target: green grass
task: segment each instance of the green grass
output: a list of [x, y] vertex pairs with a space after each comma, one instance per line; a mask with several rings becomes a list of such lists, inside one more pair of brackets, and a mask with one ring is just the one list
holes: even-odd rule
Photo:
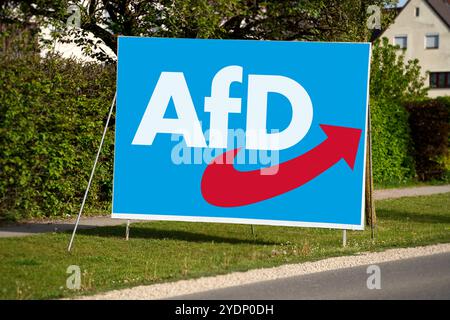
[[[362, 251], [376, 251], [394, 247], [405, 247], [450, 242], [450, 193], [438, 195], [380, 201], [376, 203], [378, 216], [377, 240], [374, 244], [370, 238], [370, 230], [348, 232], [348, 247], [341, 248], [342, 231], [338, 230], [284, 227], [255, 226], [256, 236], [252, 235], [250, 225], [171, 222], [151, 222], [132, 225], [130, 241], [124, 241], [124, 227], [104, 227], [78, 232], [73, 252], [69, 254], [66, 249], [70, 233], [45, 234], [21, 238], [0, 238], [0, 299], [34, 299], [67, 297], [132, 286], [204, 276], [320, 259], [327, 257], [353, 254]], [[66, 270], [69, 265], [79, 265], [82, 271], [82, 289], [76, 292], [66, 289]]]
[[444, 177], [440, 180], [420, 181], [416, 179], [410, 178], [412, 179], [407, 179], [403, 181], [395, 181], [379, 183], [374, 183], [374, 188], [377, 190], [381, 189], [404, 188], [415, 187], [428, 186], [445, 185], [450, 183], [450, 170], [448, 170]]

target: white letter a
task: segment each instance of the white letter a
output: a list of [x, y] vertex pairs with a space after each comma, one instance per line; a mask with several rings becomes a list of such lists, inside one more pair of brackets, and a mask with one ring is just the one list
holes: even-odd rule
[[[134, 138], [132, 144], [137, 145], [151, 145], [157, 133], [183, 134], [187, 147], [206, 147], [206, 143], [202, 131], [188, 87], [182, 72], [162, 72], [153, 92]], [[164, 115], [171, 99], [172, 97], [178, 119], [165, 119]]]

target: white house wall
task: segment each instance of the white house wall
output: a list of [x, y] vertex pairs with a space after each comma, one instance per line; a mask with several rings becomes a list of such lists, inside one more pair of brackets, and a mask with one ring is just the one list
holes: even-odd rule
[[[425, 71], [436, 72], [450, 72], [450, 29], [427, 3], [423, 0], [410, 0], [397, 17], [392, 25], [383, 33], [382, 37], [387, 37], [392, 44], [394, 44], [394, 37], [398, 35], [407, 35], [407, 47], [405, 55], [406, 59], [419, 59], [423, 75], [427, 77], [425, 85], [429, 86], [429, 78]], [[425, 49], [425, 36], [429, 33], [439, 33], [439, 49]], [[450, 88], [434, 88], [429, 90], [429, 96], [433, 97], [446, 95], [450, 95]], [[420, 8], [419, 18], [415, 16], [416, 7]]]

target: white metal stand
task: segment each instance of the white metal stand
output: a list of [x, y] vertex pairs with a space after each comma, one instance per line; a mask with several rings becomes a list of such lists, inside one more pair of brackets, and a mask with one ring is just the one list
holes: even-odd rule
[[343, 231], [343, 235], [342, 242], [343, 247], [346, 247], [347, 243], [347, 230], [344, 229]]
[[72, 247], [73, 242], [76, 232], [80, 219], [87, 197], [93, 178], [97, 163], [99, 158], [106, 134], [109, 123], [116, 100], [116, 96], [117, 94], [115, 93], [109, 112], [106, 123], [104, 129], [102, 137], [97, 153], [93, 166], [88, 183], [82, 202], [74, 228], [68, 247], [68, 252], [70, 252]]
[[127, 220], [126, 229], [126, 241], [130, 240], [129, 239], [129, 232], [130, 220]]

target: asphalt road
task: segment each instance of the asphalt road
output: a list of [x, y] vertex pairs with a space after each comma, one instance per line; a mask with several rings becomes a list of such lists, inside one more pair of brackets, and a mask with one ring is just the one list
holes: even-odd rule
[[268, 299], [272, 300], [281, 299], [441, 299], [450, 300], [450, 252], [423, 257], [401, 260], [379, 264], [380, 272], [380, 289], [368, 289], [367, 284], [368, 277], [372, 275], [367, 273], [368, 266], [356, 267], [312, 274], [233, 287], [176, 297], [172, 299]]

